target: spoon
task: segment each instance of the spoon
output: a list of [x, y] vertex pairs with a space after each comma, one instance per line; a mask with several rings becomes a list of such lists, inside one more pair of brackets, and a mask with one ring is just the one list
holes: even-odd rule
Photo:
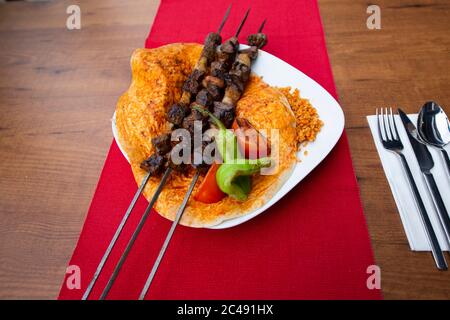
[[446, 145], [450, 143], [450, 123], [447, 116], [441, 106], [435, 102], [429, 101], [431, 102], [426, 102], [420, 111], [418, 118], [417, 128], [421, 139], [428, 144], [435, 147], [441, 151], [450, 176], [450, 161], [448, 153], [444, 148]]

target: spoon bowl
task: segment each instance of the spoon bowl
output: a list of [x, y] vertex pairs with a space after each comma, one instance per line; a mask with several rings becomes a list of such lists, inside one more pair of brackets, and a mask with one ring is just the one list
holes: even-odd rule
[[421, 137], [424, 141], [428, 143], [437, 147], [442, 148], [446, 145], [450, 143], [450, 123], [447, 116], [442, 108], [436, 102], [432, 102], [425, 103], [420, 112], [418, 118], [418, 130]]
[[418, 118], [417, 128], [421, 140], [424, 142], [441, 150], [443, 156], [446, 163], [449, 174], [450, 176], [450, 162], [449, 157], [444, 147], [450, 143], [450, 122], [442, 107], [435, 102], [431, 101], [425, 103], [421, 109]]

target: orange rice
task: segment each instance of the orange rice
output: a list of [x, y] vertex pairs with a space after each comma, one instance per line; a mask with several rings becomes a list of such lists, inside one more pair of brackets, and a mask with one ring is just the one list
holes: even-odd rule
[[295, 116], [296, 120], [296, 124], [297, 142], [299, 148], [303, 144], [314, 141], [317, 135], [320, 131], [323, 125], [323, 123], [320, 119], [316, 109], [312, 106], [309, 100], [301, 98], [300, 93], [298, 89], [292, 91], [291, 87], [278, 88], [287, 99]]

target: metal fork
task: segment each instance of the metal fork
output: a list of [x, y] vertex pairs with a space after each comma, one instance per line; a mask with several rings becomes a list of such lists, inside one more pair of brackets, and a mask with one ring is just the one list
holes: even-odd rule
[[383, 109], [382, 107], [380, 114], [377, 107], [376, 113], [378, 125], [378, 133], [381, 141], [384, 148], [396, 154], [401, 160], [402, 165], [407, 177], [417, 205], [419, 209], [420, 217], [428, 239], [436, 265], [439, 270], [447, 270], [448, 268], [443, 252], [440, 246], [435, 232], [433, 228], [428, 214], [426, 210], [410, 169], [403, 152], [404, 148], [399, 136], [394, 116], [391, 107], [388, 115], [388, 108]]

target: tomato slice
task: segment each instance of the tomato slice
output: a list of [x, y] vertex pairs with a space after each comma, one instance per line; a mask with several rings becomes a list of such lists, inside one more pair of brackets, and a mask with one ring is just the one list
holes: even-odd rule
[[222, 199], [227, 195], [221, 191], [217, 184], [216, 179], [216, 174], [218, 169], [221, 165], [214, 162], [209, 169], [197, 192], [194, 196], [194, 199], [197, 201], [208, 204], [215, 203]]
[[267, 140], [247, 119], [243, 118], [236, 118], [233, 123], [232, 128], [237, 138], [238, 143], [240, 150], [243, 154], [246, 159], [257, 159], [263, 157], [269, 156], [271, 152], [270, 144]]

